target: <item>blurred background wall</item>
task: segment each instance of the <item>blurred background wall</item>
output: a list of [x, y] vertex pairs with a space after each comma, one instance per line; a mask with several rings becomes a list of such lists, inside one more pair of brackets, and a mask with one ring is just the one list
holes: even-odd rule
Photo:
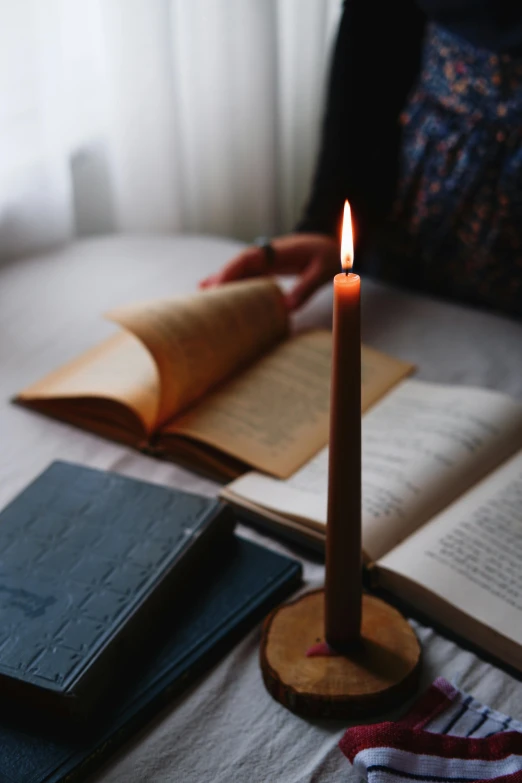
[[291, 229], [306, 197], [314, 165], [329, 58], [342, 0], [0, 0], [0, 259], [42, 249], [72, 237], [112, 232], [205, 232], [248, 240], [261, 233], [275, 234]]

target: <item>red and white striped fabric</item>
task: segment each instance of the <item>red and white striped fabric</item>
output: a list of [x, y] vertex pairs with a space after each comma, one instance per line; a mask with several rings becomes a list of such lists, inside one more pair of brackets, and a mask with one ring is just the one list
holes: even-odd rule
[[340, 743], [340, 748], [363, 778], [370, 783], [399, 783], [403, 781], [427, 781], [433, 783], [468, 783], [472, 781], [495, 781], [499, 783], [522, 783], [522, 724], [481, 704], [470, 696], [459, 691], [443, 678], [438, 678], [407, 715], [399, 721], [356, 727], [347, 730]]

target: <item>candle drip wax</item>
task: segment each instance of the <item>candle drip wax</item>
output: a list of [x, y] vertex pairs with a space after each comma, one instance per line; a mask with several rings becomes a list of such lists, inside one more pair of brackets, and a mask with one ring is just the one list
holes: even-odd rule
[[306, 652], [306, 657], [338, 657], [340, 654], [330, 647], [327, 642], [320, 642], [311, 646]]

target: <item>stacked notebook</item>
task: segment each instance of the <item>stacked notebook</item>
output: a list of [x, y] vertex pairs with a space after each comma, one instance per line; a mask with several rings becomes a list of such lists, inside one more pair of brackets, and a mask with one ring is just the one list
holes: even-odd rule
[[232, 535], [233, 520], [221, 504], [213, 500], [58, 461], [52, 465], [0, 514], [0, 780], [12, 783], [36, 783], [79, 779], [123, 742], [163, 704], [221, 656], [250, 627], [300, 583], [300, 564]]

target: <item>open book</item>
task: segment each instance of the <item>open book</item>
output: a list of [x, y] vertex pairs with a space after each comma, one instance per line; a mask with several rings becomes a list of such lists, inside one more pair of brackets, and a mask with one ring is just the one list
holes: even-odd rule
[[[178, 299], [173, 298], [122, 307], [108, 314], [122, 329], [106, 341], [21, 392], [15, 401], [99, 434], [178, 461], [220, 477], [233, 478], [250, 466], [283, 479], [293, 473], [327, 443], [331, 349], [331, 333], [317, 330], [289, 337], [289, 323], [280, 288], [272, 281], [264, 279], [231, 284]], [[364, 346], [362, 353], [363, 375], [363, 409], [368, 408], [411, 370], [412, 366]]]
[[[499, 392], [405, 380], [362, 417], [363, 469], [362, 476], [363, 498], [362, 528], [363, 556], [375, 583], [508, 664], [522, 670], [522, 405]], [[252, 471], [222, 489], [222, 497], [255, 517], [261, 523], [318, 546], [325, 543], [327, 484], [327, 449], [323, 450], [287, 480], [278, 480]], [[347, 475], [345, 488], [349, 491], [351, 477]]]

